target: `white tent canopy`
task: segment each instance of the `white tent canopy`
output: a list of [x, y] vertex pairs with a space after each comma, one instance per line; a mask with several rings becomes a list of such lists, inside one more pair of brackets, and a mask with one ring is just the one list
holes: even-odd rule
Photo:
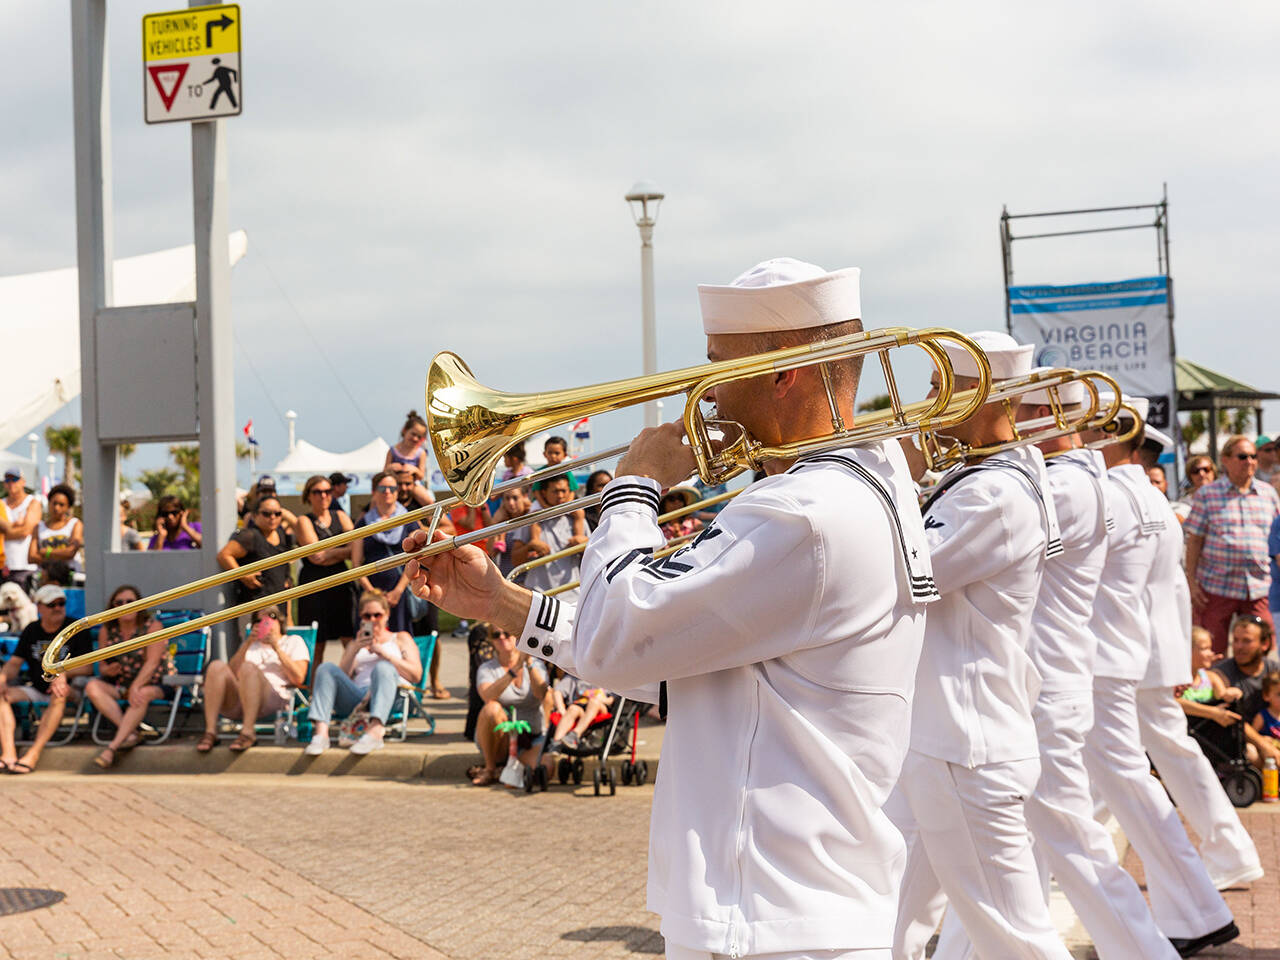
[[333, 472], [370, 476], [382, 470], [389, 446], [381, 437], [377, 437], [359, 448], [341, 453], [326, 451], [304, 440], [298, 440], [293, 450], [274, 466], [271, 473], [282, 475], [327, 475]]
[[30, 458], [4, 450], [0, 448], [0, 470], [19, 469], [23, 471], [26, 482], [30, 486], [38, 486], [35, 464]]
[[[0, 278], [0, 311], [9, 345], [25, 345], [20, 362], [9, 365], [5, 379], [8, 400], [0, 414], [0, 449], [10, 446], [81, 392], [78, 267], [69, 268]], [[113, 275], [113, 306], [127, 306], [190, 301], [195, 299], [195, 245], [186, 245], [143, 255], [115, 260]], [[247, 234], [242, 230], [229, 235], [228, 251], [231, 264], [237, 263], [247, 251]]]

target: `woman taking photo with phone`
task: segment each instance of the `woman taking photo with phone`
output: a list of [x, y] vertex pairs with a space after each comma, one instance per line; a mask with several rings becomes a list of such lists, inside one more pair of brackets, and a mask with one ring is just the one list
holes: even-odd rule
[[318, 756], [329, 747], [329, 727], [335, 712], [346, 717], [368, 699], [369, 726], [350, 748], [352, 754], [362, 755], [382, 748], [386, 724], [401, 680], [414, 685], [421, 679], [423, 669], [417, 645], [408, 632], [389, 630], [388, 623], [391, 607], [386, 596], [378, 591], [367, 591], [361, 597], [359, 607], [361, 625], [355, 641], [346, 647], [339, 664], [323, 663], [316, 669], [309, 715], [314, 724], [313, 738], [305, 749], [306, 756]]

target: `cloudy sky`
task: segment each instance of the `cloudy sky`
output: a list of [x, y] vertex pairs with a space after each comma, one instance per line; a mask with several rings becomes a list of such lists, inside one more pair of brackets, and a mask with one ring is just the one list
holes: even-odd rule
[[[863, 315], [869, 326], [943, 324], [966, 330], [1003, 326], [998, 214], [1156, 201], [1168, 181], [1179, 353], [1262, 387], [1280, 390], [1273, 354], [1278, 276], [1280, 9], [1269, 3], [811, 3], [378, 3], [249, 3], [242, 4], [244, 112], [230, 128], [231, 225], [249, 231], [249, 254], [234, 273], [237, 423], [253, 417], [269, 464], [285, 453], [284, 409], [299, 411], [299, 435], [327, 449], [352, 449], [376, 432], [393, 441], [408, 407], [421, 408], [424, 371], [437, 349], [458, 351], [486, 383], [512, 390], [556, 388], [639, 373], [638, 236], [621, 195], [642, 176], [666, 190], [656, 236], [659, 367], [683, 366], [703, 357], [694, 284], [727, 281], [750, 264], [775, 254], [863, 269]], [[70, 266], [75, 256], [68, 2], [1, 5], [4, 144], [0, 154], [0, 275]], [[114, 0], [109, 4], [116, 256], [191, 242], [189, 132], [184, 124], [148, 127], [142, 122], [140, 17], [164, 4]], [[1156, 272], [1152, 234], [1020, 244], [1016, 280], [1028, 283], [1118, 279]], [[639, 422], [625, 416], [600, 430], [610, 440]], [[75, 404], [53, 422], [77, 419]]]

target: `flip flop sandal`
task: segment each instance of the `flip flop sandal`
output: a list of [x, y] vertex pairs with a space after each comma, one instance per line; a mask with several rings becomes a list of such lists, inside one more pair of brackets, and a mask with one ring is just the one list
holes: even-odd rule
[[477, 786], [488, 786], [499, 782], [499, 774], [495, 771], [490, 771], [486, 769], [482, 769], [480, 773], [472, 780], [472, 785]]
[[234, 752], [243, 752], [256, 744], [256, 734], [241, 732], [228, 748]]
[[111, 748], [107, 746], [100, 754], [95, 757], [93, 761], [95, 765], [102, 769], [108, 769], [113, 766], [116, 759], [115, 751]]
[[7, 766], [6, 772], [10, 774], [19, 775], [25, 775], [33, 772], [34, 768], [26, 763], [20, 761], [17, 761]]
[[204, 753], [210, 752], [217, 742], [217, 737], [216, 733], [208, 732], [204, 732], [196, 745], [197, 752]]
[[450, 691], [443, 687], [431, 690], [430, 696], [432, 699], [439, 700], [445, 700], [452, 699], [452, 695]]

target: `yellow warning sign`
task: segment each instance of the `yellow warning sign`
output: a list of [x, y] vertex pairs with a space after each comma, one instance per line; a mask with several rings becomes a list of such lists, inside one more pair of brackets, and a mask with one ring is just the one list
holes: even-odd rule
[[238, 54], [240, 50], [240, 9], [238, 3], [214, 6], [199, 7], [170, 12], [148, 14], [143, 17], [143, 48], [144, 62], [180, 59], [207, 55]]
[[214, 120], [239, 114], [242, 110], [241, 17], [239, 4], [226, 4], [144, 15], [142, 20], [144, 73], [144, 117], [147, 123]]

